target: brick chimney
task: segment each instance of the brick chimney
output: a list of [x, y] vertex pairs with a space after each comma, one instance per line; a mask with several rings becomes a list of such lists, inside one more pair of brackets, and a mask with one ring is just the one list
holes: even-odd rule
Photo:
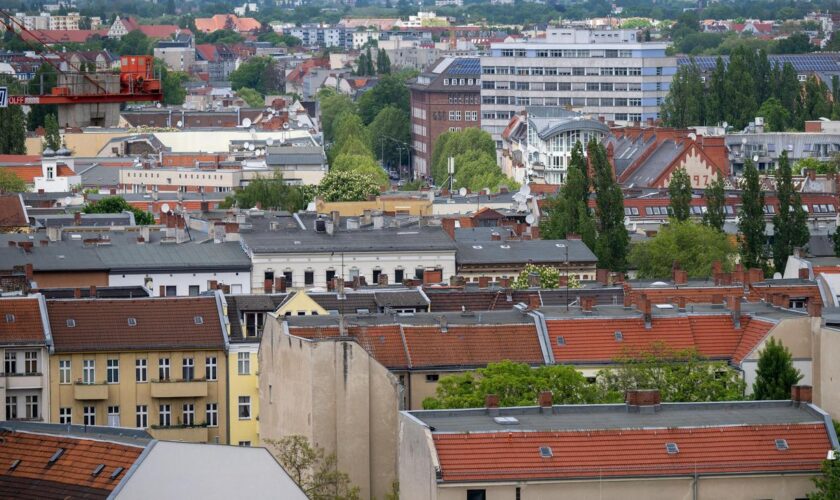
[[491, 234], [491, 238], [490, 236], [491, 241], [501, 241], [501, 236], [499, 232], [493, 231]]
[[806, 267], [798, 269], [798, 275], [799, 279], [808, 280], [810, 280], [810, 270]]
[[553, 393], [550, 391], [541, 391], [538, 396], [538, 403], [542, 413], [546, 411], [550, 412], [552, 408], [553, 404]]
[[79, 288], [74, 288], [74, 298], [76, 299], [80, 299], [81, 297], [81, 289]]
[[711, 268], [712, 276], [716, 276], [718, 274], [722, 272], [722, 265], [721, 261], [717, 260], [716, 260], [712, 262]]
[[498, 396], [494, 394], [487, 394], [485, 397], [485, 407], [487, 410], [489, 415], [494, 416], [498, 415], [499, 411], [499, 406], [500, 402]]
[[451, 239], [455, 240], [455, 219], [451, 218], [444, 218], [441, 220], [441, 224], [444, 231], [449, 235]]
[[498, 283], [499, 287], [504, 288], [509, 288], [511, 282], [510, 278], [499, 278]]
[[479, 288], [486, 288], [488, 287], [490, 282], [490, 278], [486, 276], [480, 276], [478, 280], [479, 286]]
[[736, 329], [741, 327], [741, 297], [732, 295], [728, 297], [727, 302], [732, 315], [733, 323]]
[[562, 275], [558, 277], [558, 287], [563, 288], [565, 288], [568, 284], [568, 276], [564, 275]]
[[32, 280], [34, 275], [34, 269], [32, 264], [31, 263], [27, 263], [24, 267], [25, 276], [27, 280]]
[[682, 285], [686, 284], [688, 280], [688, 275], [686, 270], [680, 269], [675, 269], [673, 272], [673, 280], [676, 285]]
[[813, 390], [811, 385], [792, 385], [791, 388], [791, 399], [795, 406], [799, 407], [802, 403], [806, 404], [812, 403], [812, 394]]
[[442, 269], [425, 269], [423, 275], [423, 283], [424, 285], [441, 283], [443, 280]]
[[91, 285], [89, 288], [89, 297], [92, 298], [96, 298], [97, 296], [97, 286], [95, 285]]
[[265, 279], [264, 282], [264, 293], [271, 293], [272, 291], [272, 280], [270, 279]]
[[604, 285], [609, 285], [609, 275], [610, 273], [608, 269], [596, 268], [596, 281]]
[[639, 297], [639, 309], [641, 310], [646, 330], [652, 328], [652, 308], [651, 301], [645, 296], [643, 295]]
[[81, 212], [75, 212], [74, 215], [74, 224], [77, 226], [81, 225]]
[[528, 302], [529, 308], [530, 309], [539, 309], [541, 306], [541, 299], [539, 294], [535, 293], [528, 295], [529, 304]]
[[819, 296], [815, 296], [808, 299], [807, 307], [809, 316], [814, 317], [821, 317], [822, 307], [821, 299]]
[[686, 303], [687, 301], [685, 296], [679, 296], [678, 295], [677, 300], [678, 311], [683, 312], [687, 311], [686, 310]]
[[639, 413], [655, 413], [660, 409], [661, 401], [661, 396], [659, 390], [655, 389], [632, 389], [625, 392], [625, 400], [628, 412]]

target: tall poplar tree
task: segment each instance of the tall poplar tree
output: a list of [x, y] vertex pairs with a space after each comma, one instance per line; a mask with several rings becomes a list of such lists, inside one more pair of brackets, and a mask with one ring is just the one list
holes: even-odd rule
[[673, 172], [670, 179], [669, 188], [670, 204], [673, 218], [679, 221], [687, 221], [690, 217], [690, 204], [692, 197], [692, 190], [690, 178], [684, 168], [679, 168]]
[[800, 194], [793, 188], [791, 167], [786, 149], [779, 157], [779, 166], [776, 172], [776, 188], [779, 205], [779, 211], [773, 217], [774, 232], [773, 257], [775, 269], [781, 272], [787, 263], [787, 258], [792, 254], [795, 247], [802, 246], [808, 243], [810, 235], [807, 225], [807, 215], [802, 207]]
[[691, 64], [683, 65], [679, 67], [672, 80], [669, 92], [661, 106], [661, 116], [666, 125], [678, 128], [683, 128], [694, 125], [700, 125], [704, 123], [703, 102], [704, 90], [699, 69], [692, 59]]
[[594, 173], [593, 183], [596, 194], [596, 212], [598, 231], [598, 236], [595, 248], [600, 267], [620, 272], [626, 271], [629, 251], [629, 236], [624, 225], [623, 194], [615, 179], [613, 169], [606, 156], [606, 152], [600, 143], [593, 139], [587, 147], [589, 159], [593, 167]]
[[705, 190], [704, 197], [706, 202], [707, 210], [703, 215], [703, 224], [722, 232], [725, 220], [725, 197], [724, 182], [722, 177], [719, 173]]
[[548, 201], [546, 209], [547, 215], [540, 225], [543, 237], [555, 239], [565, 238], [569, 234], [577, 234], [589, 248], [595, 248], [596, 242], [596, 225], [588, 206], [590, 187], [587, 171], [586, 159], [583, 153], [583, 146], [578, 141], [573, 148], [567, 173], [566, 181], [557, 196]]
[[739, 233], [741, 261], [746, 268], [763, 268], [765, 263], [765, 232], [764, 209], [765, 201], [763, 192], [760, 186], [758, 172], [751, 159], [746, 159], [742, 187], [742, 206], [739, 215]]
[[725, 110], [724, 117], [728, 123], [737, 129], [743, 129], [755, 116], [758, 106], [755, 93], [755, 84], [752, 73], [753, 58], [748, 48], [738, 48], [732, 52], [726, 72], [725, 95]]
[[726, 82], [727, 76], [726, 66], [722, 58], [718, 56], [715, 67], [710, 76], [710, 81], [707, 93], [708, 97], [706, 105], [706, 124], [713, 125], [723, 123], [727, 110]]

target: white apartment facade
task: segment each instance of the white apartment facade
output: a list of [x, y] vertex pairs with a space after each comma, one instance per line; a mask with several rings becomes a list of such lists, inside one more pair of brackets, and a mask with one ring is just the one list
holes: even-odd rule
[[634, 30], [578, 30], [566, 28], [550, 28], [545, 39], [491, 44], [490, 55], [482, 56], [481, 123], [483, 129], [490, 133], [501, 148], [501, 135], [513, 115], [529, 106], [559, 107], [602, 117], [606, 120], [620, 122], [638, 122], [659, 118], [659, 106], [668, 92], [671, 80], [677, 69], [677, 59], [666, 55], [667, 42], [640, 42]]

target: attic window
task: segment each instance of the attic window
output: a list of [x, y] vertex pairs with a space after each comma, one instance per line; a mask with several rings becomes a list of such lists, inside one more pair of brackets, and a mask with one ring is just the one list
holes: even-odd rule
[[539, 449], [540, 456], [543, 458], [550, 458], [553, 456], [553, 452], [551, 447], [547, 446], [541, 446]]
[[77, 325], [76, 324], [74, 319], [67, 319], [66, 322], [66, 326], [69, 328], [73, 328]]
[[480, 245], [473, 245], [472, 248], [477, 250], [481, 250], [483, 247]]
[[104, 464], [98, 464], [91, 473], [91, 476], [97, 477], [96, 476], [101, 473], [105, 466]]
[[566, 344], [565, 337], [563, 336], [558, 336], [557, 339], [557, 345], [559, 346], [563, 346]]
[[21, 462], [21, 460], [19, 459], [17, 459], [13, 461], [9, 467], [8, 471], [9, 470], [11, 471], [16, 469], [17, 467]]
[[619, 330], [618, 330], [614, 332], [614, 337], [617, 342], [622, 342], [623, 340], [623, 333]]
[[109, 479], [113, 480], [117, 478], [122, 472], [125, 469], [122, 467], [117, 467], [112, 473], [109, 477]]
[[784, 439], [776, 439], [775, 442], [776, 449], [780, 451], [788, 450], [789, 446], [786, 440]]
[[510, 245], [500, 245], [500, 248], [505, 249], [510, 249]]
[[667, 453], [673, 455], [673, 454], [677, 454], [679, 453], [679, 449], [677, 444], [673, 442], [669, 442], [665, 445]]
[[132, 317], [129, 317], [127, 320], [128, 326], [133, 327], [137, 325], [137, 321], [136, 318]]
[[369, 309], [365, 308], [359, 308], [356, 310], [357, 314], [369, 314]]
[[197, 325], [201, 325], [204, 323], [203, 318], [203, 316], [197, 315], [198, 316], [194, 316], [194, 323]]
[[56, 462], [63, 454], [65, 450], [66, 449], [60, 448], [51, 456], [52, 457], [48, 460], [48, 464], [52, 464]]
[[5, 316], [5, 321], [8, 323], [14, 323], [15, 319], [15, 315], [10, 313], [7, 313]]
[[494, 422], [501, 425], [516, 425], [520, 423], [516, 417], [508, 416], [500, 416], [498, 417], [494, 417]]

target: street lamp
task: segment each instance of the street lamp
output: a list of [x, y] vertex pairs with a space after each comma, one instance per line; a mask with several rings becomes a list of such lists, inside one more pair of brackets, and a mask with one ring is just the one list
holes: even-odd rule
[[568, 272], [569, 261], [568, 252], [568, 246], [565, 244], [559, 243], [561, 244], [557, 244], [558, 247], [564, 249], [565, 253], [565, 267], [564, 265], [565, 273], [565, 295], [566, 311], [569, 311], [568, 291], [569, 293]]

